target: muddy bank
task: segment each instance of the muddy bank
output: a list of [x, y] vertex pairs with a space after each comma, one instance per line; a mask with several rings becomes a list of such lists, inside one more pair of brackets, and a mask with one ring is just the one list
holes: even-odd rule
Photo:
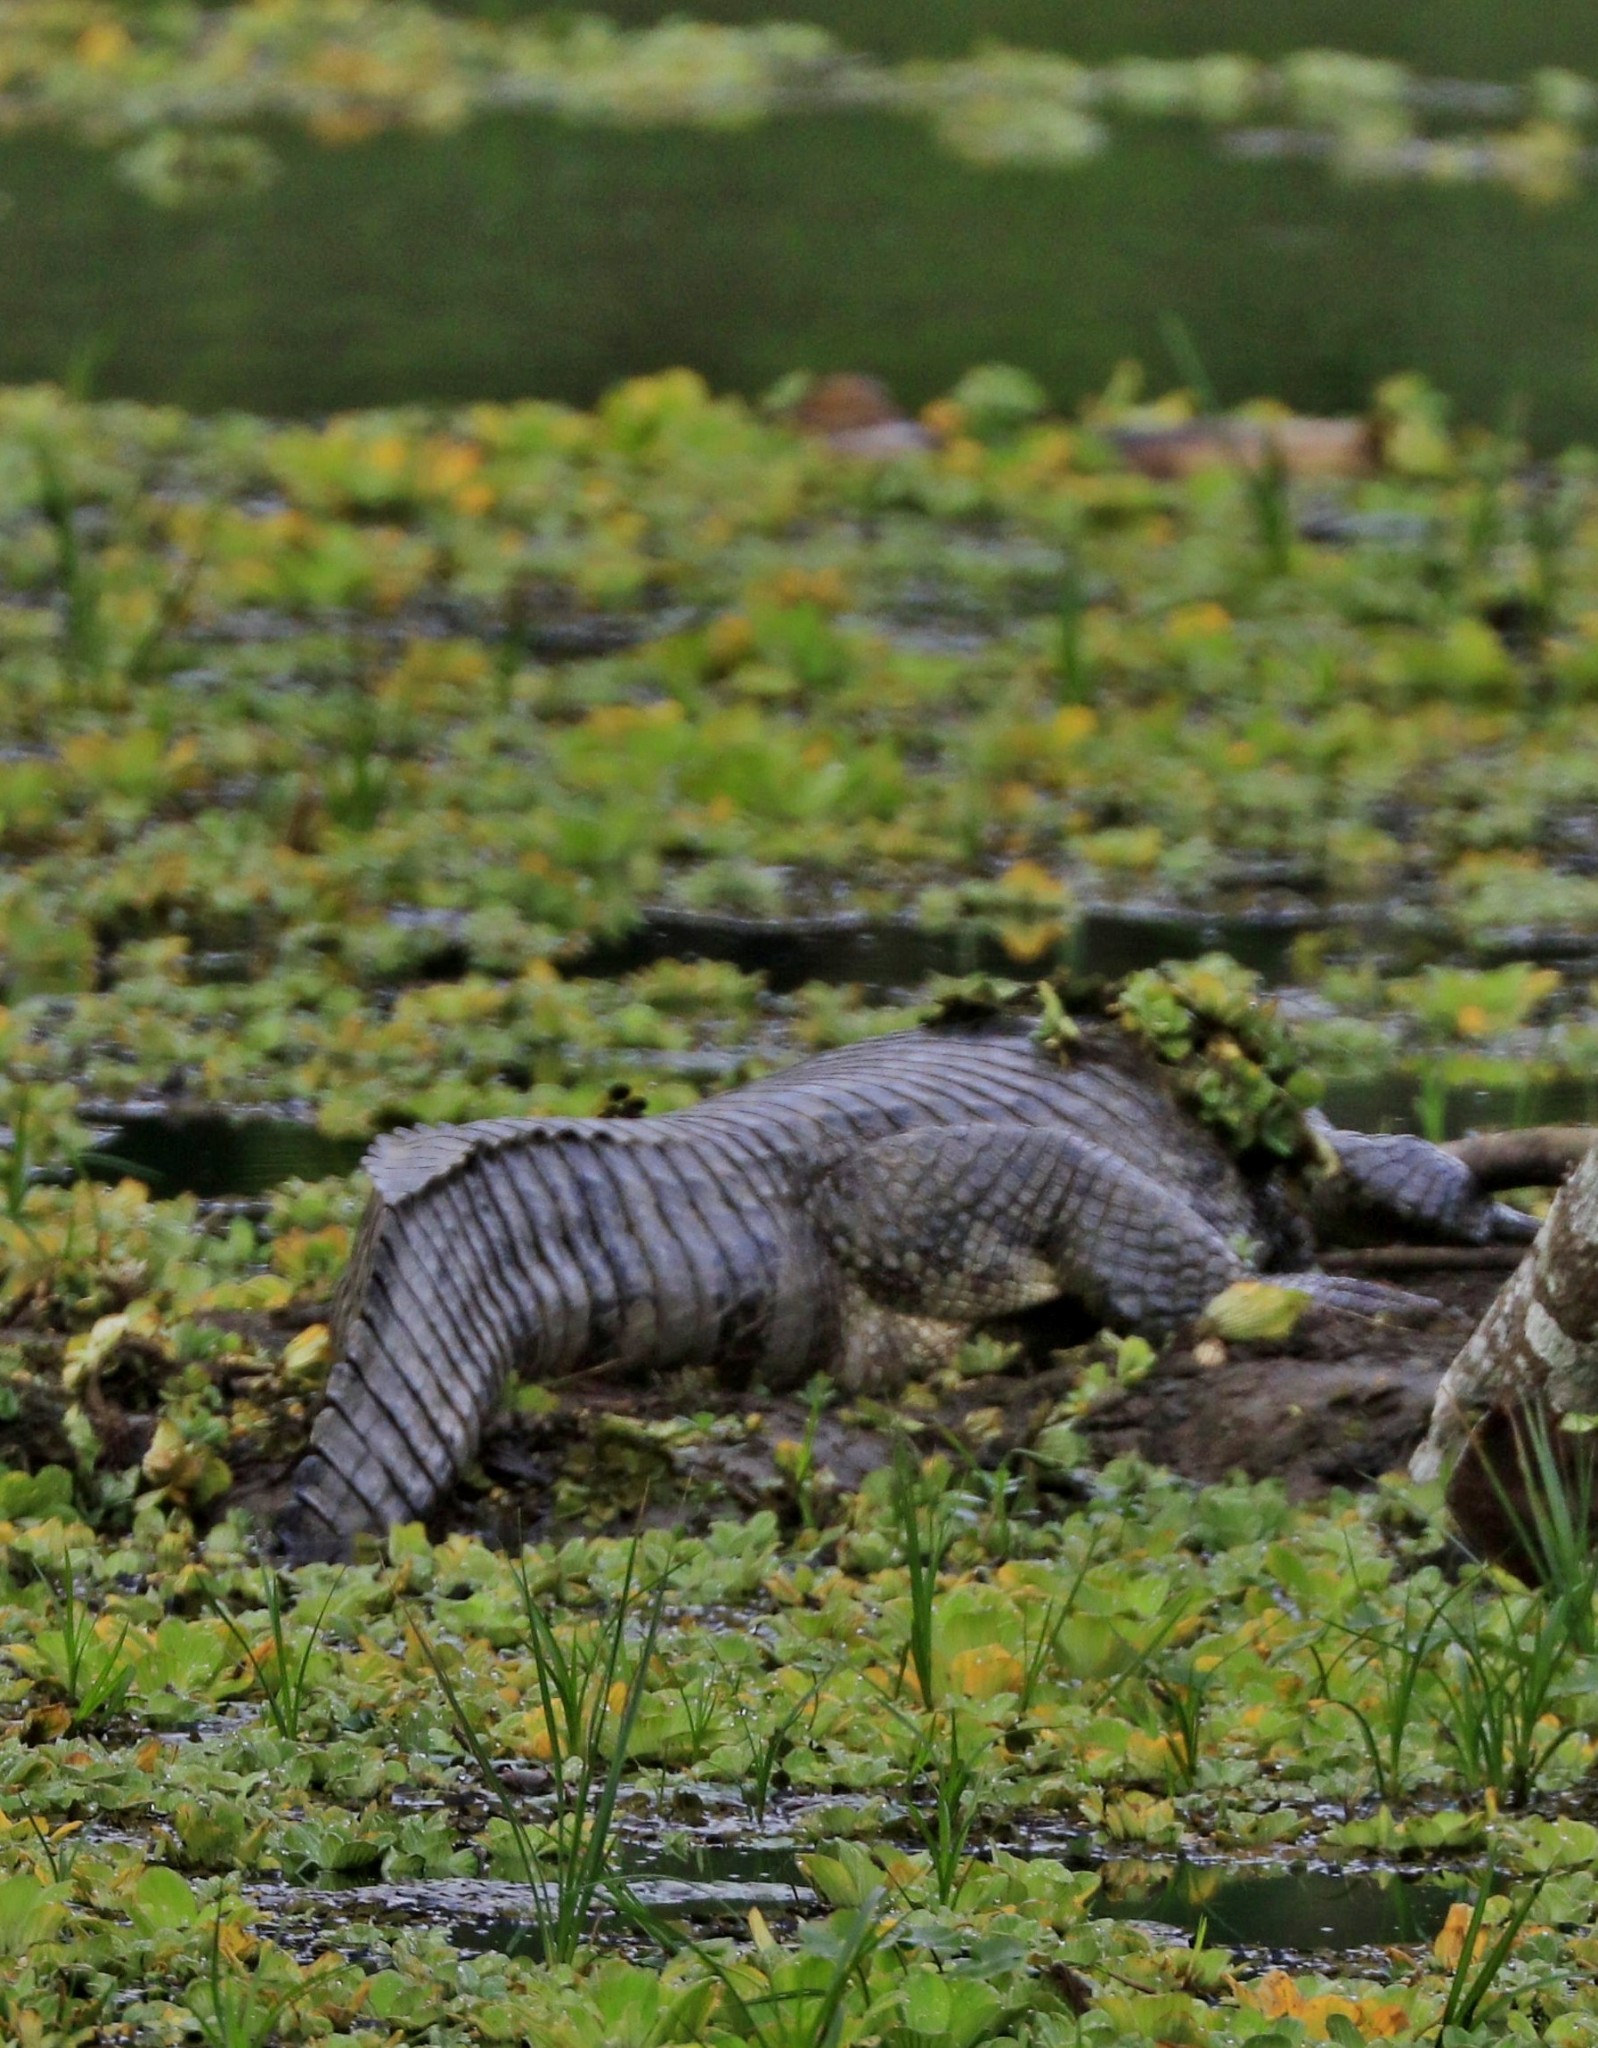
[[[582, 1520], [629, 1511], [675, 1522], [770, 1507], [794, 1521], [807, 1512], [820, 1519], [837, 1493], [851, 1491], [890, 1455], [895, 1426], [909, 1424], [922, 1446], [986, 1468], [1032, 1469], [1047, 1488], [1070, 1493], [1072, 1477], [1030, 1455], [1101, 1350], [1089, 1345], [1051, 1353], [1044, 1348], [950, 1390], [913, 1388], [895, 1404], [838, 1405], [812, 1418], [802, 1399], [729, 1395], [694, 1379], [645, 1388], [597, 1377], [552, 1394], [547, 1413], [504, 1415], [489, 1429], [475, 1477], [456, 1491], [444, 1513], [449, 1527], [466, 1522], [502, 1537], [550, 1531], [576, 1510]], [[1143, 1381], [1113, 1390], [1073, 1422], [1095, 1464], [1130, 1453], [1202, 1484], [1231, 1475], [1279, 1479], [1293, 1499], [1308, 1499], [1335, 1486], [1363, 1486], [1404, 1465], [1425, 1430], [1439, 1377], [1501, 1284], [1503, 1272], [1443, 1269], [1405, 1274], [1405, 1284], [1437, 1297], [1438, 1313], [1418, 1327], [1376, 1322], [1338, 1311], [1314, 1310], [1284, 1342], [1223, 1345], [1192, 1335], [1176, 1340]]]
[[[1131, 1454], [1202, 1484], [1234, 1474], [1279, 1479], [1296, 1500], [1339, 1486], [1361, 1487], [1402, 1466], [1424, 1432], [1438, 1379], [1504, 1279], [1502, 1270], [1406, 1269], [1401, 1283], [1438, 1297], [1438, 1313], [1418, 1326], [1374, 1322], [1334, 1310], [1311, 1310], [1286, 1341], [1222, 1344], [1194, 1333], [1178, 1338], [1135, 1385], [1113, 1385], [1086, 1408], [1077, 1392], [1086, 1373], [1102, 1375], [1111, 1349], [1102, 1339], [1057, 1348], [1068, 1332], [1030, 1331], [1030, 1343], [993, 1371], [910, 1388], [890, 1402], [851, 1402], [839, 1392], [817, 1407], [798, 1394], [721, 1388], [706, 1373], [680, 1373], [648, 1385], [597, 1372], [547, 1387], [520, 1387], [486, 1433], [478, 1459], [430, 1521], [434, 1536], [468, 1528], [499, 1544], [654, 1522], [701, 1530], [716, 1518], [772, 1509], [787, 1527], [825, 1526], [837, 1501], [890, 1459], [895, 1435], [907, 1427], [924, 1452], [945, 1451], [960, 1465], [1030, 1474], [1046, 1494], [1080, 1496], [1089, 1475], [1053, 1454], [1058, 1424], [1068, 1421], [1085, 1449], [1085, 1468]], [[216, 1366], [209, 1373], [228, 1423], [231, 1490], [207, 1511], [239, 1506], [268, 1528], [282, 1509], [318, 1403], [313, 1392]], [[6, 1463], [31, 1470], [74, 1462], [59, 1339], [34, 1331], [24, 1346], [30, 1370], [13, 1382], [17, 1409], [0, 1430]], [[107, 1467], [137, 1466], [152, 1444], [167, 1366], [152, 1356], [143, 1374], [125, 1370], [78, 1391]], [[284, 1318], [245, 1317], [263, 1348], [277, 1351], [314, 1311], [304, 1304]]]
[[[477, 1469], [442, 1510], [440, 1527], [474, 1526], [502, 1541], [554, 1532], [574, 1519], [593, 1527], [629, 1515], [695, 1526], [718, 1515], [774, 1508], [786, 1522], [826, 1521], [828, 1507], [890, 1457], [896, 1427], [909, 1425], [921, 1446], [981, 1467], [1032, 1471], [1046, 1490], [1069, 1496], [1082, 1481], [1033, 1453], [1103, 1348], [1092, 1344], [1065, 1351], [1040, 1350], [949, 1390], [914, 1387], [896, 1403], [839, 1405], [814, 1416], [797, 1396], [730, 1395], [692, 1377], [649, 1388], [597, 1377], [551, 1393], [545, 1412], [502, 1415], [487, 1433]], [[1403, 1466], [1425, 1430], [1439, 1377], [1501, 1284], [1502, 1272], [1445, 1270], [1407, 1275], [1404, 1283], [1438, 1297], [1438, 1313], [1420, 1326], [1399, 1326], [1329, 1310], [1313, 1310], [1285, 1342], [1222, 1345], [1196, 1336], [1178, 1339], [1139, 1384], [1111, 1391], [1073, 1423], [1095, 1465], [1130, 1453], [1202, 1484], [1232, 1475], [1279, 1479], [1293, 1499], [1309, 1499], [1335, 1486], [1359, 1487]]]
[[1098, 1456], [1137, 1454], [1199, 1482], [1215, 1482], [1238, 1470], [1253, 1478], [1278, 1477], [1294, 1499], [1306, 1499], [1335, 1486], [1358, 1487], [1404, 1465], [1426, 1428], [1438, 1379], [1505, 1279], [1504, 1273], [1420, 1269], [1402, 1275], [1402, 1283], [1439, 1299], [1439, 1314], [1421, 1327], [1400, 1327], [1330, 1310], [1313, 1311], [1285, 1344], [1223, 1345], [1178, 1341], [1144, 1382], [1108, 1396], [1080, 1426]]

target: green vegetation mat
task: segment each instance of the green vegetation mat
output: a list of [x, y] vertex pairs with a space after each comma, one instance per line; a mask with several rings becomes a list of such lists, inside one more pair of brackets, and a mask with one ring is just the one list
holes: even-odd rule
[[[464, 1536], [431, 1546], [418, 1530], [393, 1537], [386, 1565], [307, 1568], [285, 1581], [247, 1565], [230, 1519], [197, 1540], [181, 1506], [181, 1481], [146, 1489], [129, 1536], [95, 1534], [63, 1470], [0, 1478], [0, 2014], [11, 2039], [886, 2044], [1587, 2040], [1597, 2037], [1598, 1828], [1583, 1815], [1597, 1747], [1591, 1565], [1549, 1595], [1443, 1574], [1427, 1502], [1400, 1487], [1296, 1511], [1269, 1485], [1196, 1490], [1127, 1463], [1103, 1473], [1092, 1502], [1068, 1508], [1063, 1467], [959, 1477], [936, 1455], [877, 1472], [856, 1495], [833, 1495], [793, 1447], [794, 1490], [781, 1515], [498, 1555]], [[1248, 1871], [1429, 1869], [1430, 1918], [1352, 1934], [1352, 1952], [1286, 1954], [1203, 1930]], [[1192, 1941], [1119, 1916], [1185, 1851]], [[1347, 1949], [1336, 1901], [1386, 1895], [1369, 1878], [1322, 1886], [1332, 1904], [1307, 1946]]]
[[[1161, 482], [1129, 467], [1119, 435], [1180, 420], [1119, 384], [1077, 422], [1046, 419], [1026, 378], [975, 371], [890, 458], [847, 453], [680, 373], [629, 383], [589, 415], [535, 403], [274, 426], [12, 391], [0, 397], [0, 922], [5, 1144], [0, 1286], [0, 2031], [20, 2041], [381, 2040], [974, 2048], [980, 2043], [1595, 2040], [1594, 1568], [1576, 1558], [1539, 1594], [1454, 1566], [1431, 1498], [1398, 1483], [1300, 1508], [1270, 1485], [1195, 1488], [1127, 1460], [1089, 1471], [1083, 1429], [1098, 1398], [1148, 1372], [1147, 1345], [1091, 1346], [996, 1470], [975, 1456], [996, 1346], [961, 1361], [977, 1402], [956, 1442], [920, 1394], [894, 1416], [791, 1403], [712, 1413], [689, 1382], [565, 1439], [561, 1389], [520, 1389], [553, 1527], [525, 1553], [400, 1531], [383, 1561], [263, 1575], [234, 1502], [295, 1448], [328, 1361], [324, 1311], [362, 1196], [357, 1178], [290, 1183], [246, 1206], [70, 1178], [94, 1126], [142, 1105], [290, 1111], [354, 1141], [401, 1120], [594, 1107], [620, 1081], [666, 1108], [757, 1064], [908, 1020], [926, 1001], [922, 970], [764, 980], [757, 952], [840, 915], [1032, 977], [1092, 958], [1108, 929], [1273, 931], [1285, 1008], [1333, 1079], [1403, 1069], [1436, 1116], [1450, 1084], [1591, 1069], [1598, 920], [1598, 527], [1587, 459], [1532, 466], [1510, 439], [1452, 433], [1437, 397], [1411, 380], [1383, 387], [1369, 476], [1293, 482], [1275, 459]], [[1353, 1949], [1171, 1935], [1116, 1915], [1178, 1854], [1197, 1859], [1200, 1906], [1246, 1869], [1430, 1868], [1447, 1917], [1369, 1930]], [[648, 912], [734, 958], [605, 960], [649, 939]], [[767, 1445], [757, 1511], [719, 1521], [755, 1439]], [[895, 1423], [912, 1446], [849, 1469], [849, 1436]]]
[[646, 908], [758, 920], [730, 950], [752, 970], [781, 918], [847, 912], [927, 939], [949, 964], [1096, 965], [1104, 915], [1190, 917], [1190, 952], [1263, 918], [1320, 1062], [1335, 1076], [1425, 1058], [1434, 1085], [1591, 1066], [1595, 1030], [1586, 974], [1598, 949], [1598, 527], [1585, 457], [1530, 468], [1503, 439], [1448, 435], [1440, 402], [1409, 379], [1378, 396], [1384, 463], [1367, 481], [1302, 483], [1220, 467], [1168, 483], [1126, 469], [1112, 433], [1180, 417], [1179, 402], [1137, 412], [1119, 387], [1074, 425], [1043, 418], [1029, 379], [989, 369], [929, 409], [926, 449], [861, 460], [674, 373], [621, 386], [591, 415], [543, 403], [339, 417], [317, 428], [73, 402], [42, 388], [0, 398], [0, 985], [9, 1125], [28, 1122], [36, 1161], [68, 1114], [138, 1098], [311, 1106], [324, 1131], [358, 1138], [397, 1121], [588, 1106], [619, 1076], [667, 1108], [752, 1060], [904, 1021], [919, 968], [772, 993], [729, 963], [655, 964], [605, 984], [583, 979], [585, 950], [625, 939]]

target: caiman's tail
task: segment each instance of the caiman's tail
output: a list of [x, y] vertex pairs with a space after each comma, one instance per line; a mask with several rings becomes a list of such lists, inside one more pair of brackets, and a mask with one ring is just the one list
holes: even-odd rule
[[511, 1233], [523, 1219], [500, 1211], [508, 1195], [498, 1176], [462, 1172], [474, 1155], [468, 1129], [404, 1132], [380, 1140], [364, 1162], [375, 1186], [341, 1290], [333, 1327], [339, 1353], [307, 1453], [294, 1475], [294, 1498], [278, 1536], [295, 1558], [344, 1555], [354, 1533], [422, 1517], [470, 1459], [507, 1372], [537, 1339], [505, 1283]]
[[378, 1142], [365, 1161], [374, 1189], [334, 1318], [338, 1357], [278, 1539], [296, 1557], [344, 1555], [354, 1534], [424, 1517], [474, 1456], [484, 1426], [512, 1372], [562, 1373], [593, 1362], [672, 1364], [689, 1355], [767, 1365], [804, 1352], [813, 1336], [815, 1274], [776, 1212], [758, 1157], [674, 1142], [665, 1124], [567, 1119], [505, 1120], [392, 1134]]

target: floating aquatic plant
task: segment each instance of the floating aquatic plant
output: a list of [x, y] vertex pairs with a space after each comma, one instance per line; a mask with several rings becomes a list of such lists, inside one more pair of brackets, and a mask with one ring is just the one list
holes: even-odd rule
[[740, 25], [676, 19], [631, 29], [592, 14], [488, 21], [394, 0], [346, 0], [331, 18], [300, 6], [152, 9], [100, 0], [13, 0], [0, 35], [0, 68], [10, 84], [9, 119], [124, 143], [124, 176], [159, 205], [220, 204], [258, 191], [273, 171], [269, 152], [238, 123], [290, 118], [333, 147], [399, 127], [437, 133], [488, 110], [522, 109], [611, 124], [741, 126], [794, 109], [880, 107], [927, 120], [944, 145], [978, 165], [1073, 166], [1109, 146], [1112, 118], [1198, 120], [1216, 129], [1275, 139], [1285, 127], [1301, 152], [1328, 161], [1344, 176], [1495, 180], [1541, 203], [1568, 196], [1582, 171], [1581, 139], [1598, 98], [1591, 80], [1547, 66], [1520, 83], [1463, 89], [1466, 107], [1494, 124], [1471, 133], [1425, 131], [1434, 106], [1446, 121], [1463, 90], [1387, 59], [1320, 48], [1293, 52], [1270, 64], [1230, 51], [1174, 59], [1135, 55], [1092, 66], [1057, 53], [989, 44], [964, 57], [890, 64], [841, 47], [816, 25], [778, 21]]
[[1178, 1093], [1240, 1153], [1260, 1151], [1286, 1159], [1316, 1157], [1315, 1146], [1303, 1114], [1319, 1100], [1322, 1085], [1268, 1002], [1262, 1001], [1257, 979], [1222, 956], [1209, 955], [1196, 962], [1142, 970], [1128, 978], [1112, 1004], [1124, 1028], [1172, 1070]]

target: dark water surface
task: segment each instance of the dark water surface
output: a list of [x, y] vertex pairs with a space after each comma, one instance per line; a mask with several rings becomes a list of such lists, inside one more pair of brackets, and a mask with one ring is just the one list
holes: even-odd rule
[[[1392, 1870], [1345, 1872], [1329, 1866], [1178, 1861], [1162, 1864], [1104, 1865], [1104, 1883], [1087, 1908], [1094, 1917], [1141, 1920], [1189, 1934], [1204, 1928], [1206, 1943], [1272, 1959], [1310, 1958], [1396, 1945], [1414, 1948], [1430, 1942], [1444, 1925], [1450, 1905], [1472, 1894], [1473, 1880], [1455, 1873], [1420, 1876]], [[307, 1892], [280, 1885], [254, 1888], [257, 1901], [275, 1916], [294, 1917], [314, 1907], [320, 1922], [363, 1919], [445, 1926], [452, 1945], [467, 1953], [489, 1950], [538, 1955], [538, 1919], [520, 1887], [502, 1882], [455, 1880], [375, 1886], [359, 1885]], [[654, 1866], [627, 1874], [636, 1897], [665, 1919], [739, 1921], [753, 1905], [768, 1913], [812, 1909], [815, 1896], [804, 1882], [797, 1855], [789, 1849], [764, 1852], [759, 1875], [723, 1871], [721, 1852], [708, 1854], [694, 1871]]]
[[[632, 932], [594, 946], [580, 964], [583, 974], [612, 977], [664, 959], [721, 959], [764, 976], [775, 991], [795, 989], [812, 980], [857, 983], [900, 1001], [932, 975], [1018, 972], [998, 944], [971, 925], [943, 933], [924, 929], [912, 919], [876, 920], [854, 914], [774, 921], [656, 907], [645, 912]], [[103, 1136], [84, 1164], [97, 1179], [135, 1173], [161, 1198], [188, 1192], [204, 1198], [254, 1197], [292, 1177], [311, 1179], [353, 1172], [367, 1141], [323, 1134], [306, 1113], [153, 1105], [120, 1115], [110, 1106], [98, 1115]], [[1323, 1107], [1340, 1127], [1376, 1132], [1409, 1131], [1450, 1139], [1474, 1130], [1598, 1122], [1598, 1075], [1581, 1072], [1526, 1073], [1512, 1082], [1429, 1087], [1413, 1067], [1395, 1067], [1330, 1082]], [[1032, 970], [1065, 965], [1106, 977], [1220, 948], [1278, 982], [1301, 919], [1104, 907], [1086, 913], [1064, 953]], [[647, 1085], [648, 1054], [615, 1060]], [[729, 1071], [738, 1064], [735, 1048], [719, 1054]]]
[[[1392, 1869], [1346, 1870], [1327, 1864], [1177, 1858], [1167, 1861], [1102, 1861], [1083, 1839], [1045, 1851], [1075, 1866], [1100, 1868], [1102, 1883], [1088, 1910], [1097, 1917], [1145, 1920], [1191, 1932], [1204, 1925], [1214, 1945], [1306, 1952], [1429, 1942], [1444, 1924], [1450, 1904], [1471, 1892], [1472, 1880], [1453, 1871], [1421, 1876]], [[758, 1841], [748, 1845], [696, 1844], [682, 1857], [649, 1859], [648, 1875], [683, 1882], [802, 1884], [800, 1859], [795, 1851]]]
[[[1268, 391], [1314, 411], [1359, 407], [1376, 379], [1397, 367], [1420, 367], [1457, 398], [1464, 415], [1496, 421], [1517, 394], [1544, 442], [1598, 436], [1598, 190], [1537, 210], [1503, 189], [1341, 184], [1316, 166], [1225, 159], [1212, 137], [1169, 126], [1121, 128], [1106, 155], [1074, 171], [973, 168], [942, 152], [920, 125], [885, 116], [833, 114], [780, 119], [742, 132], [623, 131], [522, 116], [490, 117], [442, 138], [395, 134], [333, 151], [292, 130], [270, 134], [283, 173], [265, 192], [202, 211], [161, 211], [119, 182], [113, 155], [40, 134], [0, 142], [0, 381], [61, 376], [76, 350], [95, 349], [100, 393], [299, 415], [370, 403], [540, 395], [585, 402], [620, 377], [685, 362], [722, 387], [756, 394], [793, 367], [875, 369], [910, 403], [927, 399], [984, 358], [1024, 364], [1064, 406], [1103, 384], [1119, 358], [1138, 355], [1171, 382], [1159, 316], [1186, 320], [1223, 402]], [[1136, 46], [1116, 11], [1118, 47]]]
[[84, 1168], [97, 1180], [132, 1175], [145, 1183], [162, 1200], [187, 1192], [206, 1199], [255, 1196], [291, 1178], [317, 1179], [354, 1172], [366, 1148], [366, 1141], [326, 1137], [311, 1124], [289, 1118], [221, 1113], [164, 1117], [143, 1115], [108, 1129], [101, 1145], [84, 1156]]
[[1399, 1944], [1410, 1946], [1430, 1942], [1444, 1925], [1450, 1906], [1473, 1889], [1464, 1878], [1418, 1877], [1390, 1871], [1345, 1872], [1331, 1867], [1194, 1863], [1183, 1860], [1122, 1887], [1109, 1880], [1089, 1908], [1096, 1916], [1151, 1921], [1195, 1932], [1202, 1924], [1209, 1945], [1307, 1954]]
[[[166, 1117], [141, 1116], [107, 1130], [100, 1147], [85, 1154], [84, 1167], [95, 1178], [116, 1180], [129, 1173], [146, 1183], [157, 1197], [170, 1198], [186, 1191], [207, 1199], [260, 1196], [289, 1178], [314, 1179], [353, 1172], [366, 1148], [366, 1141], [326, 1136], [308, 1123], [291, 1119], [220, 1113]], [[1598, 1121], [1598, 1084], [1591, 1076], [1571, 1074], [1538, 1080], [1516, 1088], [1459, 1087], [1447, 1090], [1436, 1103], [1423, 1106], [1414, 1075], [1396, 1073], [1336, 1082], [1328, 1088], [1324, 1107], [1338, 1126], [1369, 1131], [1423, 1131], [1439, 1117], [1442, 1137], [1457, 1137], [1476, 1129]]]

